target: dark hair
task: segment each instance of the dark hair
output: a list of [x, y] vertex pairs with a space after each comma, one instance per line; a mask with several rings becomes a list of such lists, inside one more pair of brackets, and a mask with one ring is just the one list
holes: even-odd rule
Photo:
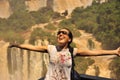
[[[71, 31], [67, 28], [61, 28], [64, 29], [65, 29], [69, 32], [68, 35], [71, 40], [68, 44], [69, 47], [72, 42], [73, 40], [73, 35]], [[62, 29], [60, 29], [60, 30], [61, 30]]]

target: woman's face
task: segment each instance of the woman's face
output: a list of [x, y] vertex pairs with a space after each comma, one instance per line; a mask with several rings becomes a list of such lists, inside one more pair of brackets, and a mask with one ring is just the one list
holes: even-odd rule
[[60, 45], [64, 45], [68, 44], [71, 40], [68, 35], [69, 33], [70, 32], [66, 29], [62, 29], [58, 31], [57, 36], [57, 41]]

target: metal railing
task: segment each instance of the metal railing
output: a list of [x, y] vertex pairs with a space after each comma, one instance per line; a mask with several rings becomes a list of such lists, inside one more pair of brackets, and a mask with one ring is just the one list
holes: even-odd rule
[[113, 80], [113, 79], [101, 77], [88, 75], [84, 74], [80, 74], [80, 78], [82, 79], [79, 80]]

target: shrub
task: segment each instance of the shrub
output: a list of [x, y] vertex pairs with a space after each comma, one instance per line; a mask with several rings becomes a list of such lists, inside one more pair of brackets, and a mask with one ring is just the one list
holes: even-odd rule
[[54, 25], [50, 23], [46, 26], [44, 27], [47, 28], [49, 30], [56, 30], [58, 28], [54, 26]]
[[75, 58], [75, 66], [76, 64], [75, 69], [81, 74], [85, 74], [86, 70], [87, 70], [88, 66], [92, 65], [95, 61], [90, 58], [87, 58], [78, 56], [78, 57]]
[[24, 42], [24, 38], [19, 34], [15, 34], [17, 33], [12, 31], [7, 31], [5, 35], [3, 34], [5, 33], [0, 32], [0, 37], [2, 37], [4, 41], [5, 40], [7, 42], [12, 42], [23, 43]]

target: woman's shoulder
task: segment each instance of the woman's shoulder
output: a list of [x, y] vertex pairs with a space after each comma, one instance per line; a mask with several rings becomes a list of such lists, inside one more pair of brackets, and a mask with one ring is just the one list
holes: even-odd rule
[[51, 47], [55, 47], [55, 45], [53, 45], [49, 44], [48, 47], [48, 48]]
[[73, 48], [73, 55], [76, 56], [78, 48]]
[[55, 45], [48, 45], [47, 48], [48, 53], [52, 53], [52, 51], [56, 50], [56, 49]]
[[48, 44], [47, 49], [50, 50], [56, 46], [54, 45], [49, 45]]

